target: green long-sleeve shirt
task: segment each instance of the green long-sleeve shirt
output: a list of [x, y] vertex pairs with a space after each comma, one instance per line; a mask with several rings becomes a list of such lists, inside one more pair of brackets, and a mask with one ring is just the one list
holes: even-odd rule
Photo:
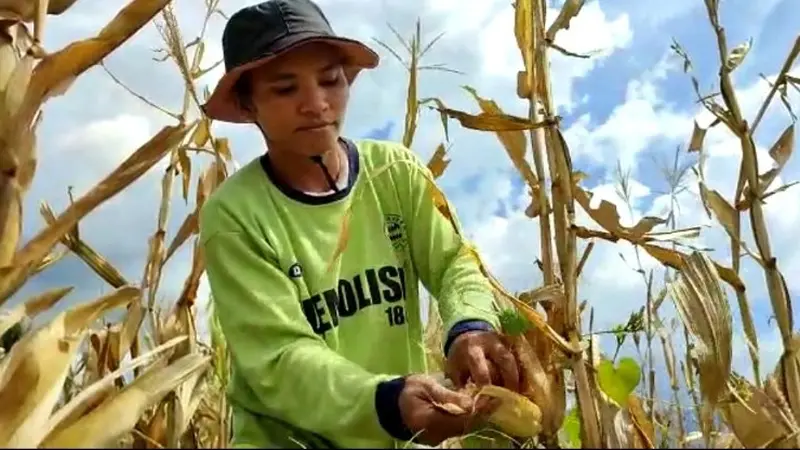
[[[342, 139], [350, 165], [345, 189], [325, 196], [308, 195], [286, 186], [274, 173], [266, 156], [255, 159], [228, 178], [208, 199], [200, 214], [200, 232], [215, 311], [232, 355], [233, 366], [229, 394], [234, 411], [234, 445], [256, 447], [393, 447], [408, 434], [400, 419], [397, 401], [404, 375], [426, 371], [420, 310], [419, 280], [436, 299], [447, 331], [479, 319], [497, 328], [491, 289], [448, 220], [435, 207], [423, 172], [429, 171], [413, 152], [398, 144], [384, 141]], [[346, 249], [327, 271], [338, 244], [343, 221], [350, 209]]]

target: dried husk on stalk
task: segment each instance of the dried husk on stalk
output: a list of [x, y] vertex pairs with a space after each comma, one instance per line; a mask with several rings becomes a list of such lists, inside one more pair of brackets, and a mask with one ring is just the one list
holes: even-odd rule
[[22, 228], [22, 201], [23, 195], [32, 178], [32, 169], [35, 165], [33, 158], [33, 148], [34, 142], [32, 130], [16, 132], [15, 117], [21, 105], [23, 95], [29, 83], [34, 66], [34, 56], [27, 54], [33, 45], [33, 37], [26, 26], [18, 21], [8, 20], [0, 20], [0, 138], [0, 195], [0, 236], [4, 236], [0, 243], [0, 276], [3, 272], [3, 268], [9, 265], [17, 248]]
[[685, 258], [681, 271], [674, 282], [668, 284], [668, 288], [680, 317], [695, 339], [695, 346], [701, 393], [704, 400], [700, 413], [704, 435], [708, 436], [711, 429], [711, 414], [726, 393], [728, 379], [731, 372], [732, 348], [732, 318], [727, 299], [720, 285], [721, 280], [712, 261], [703, 252], [694, 252]]
[[732, 374], [729, 381], [730, 391], [720, 409], [726, 422], [739, 442], [746, 448], [797, 448], [800, 444], [800, 429], [785, 398], [774, 376], [768, 377], [763, 388], [758, 388], [742, 377]]
[[800, 423], [800, 334], [795, 334], [779, 360], [774, 376], [775, 376], [776, 384], [784, 395], [789, 407], [793, 413], [794, 417], [796, 423]]
[[[557, 440], [557, 433], [563, 421], [566, 402], [565, 390], [554, 388], [554, 384], [563, 379], [563, 368], [552, 365], [547, 370], [525, 334], [515, 336], [504, 336], [504, 340], [515, 355], [520, 365], [523, 390], [520, 392], [538, 406], [541, 412], [540, 425], [540, 441], [552, 443]], [[532, 327], [529, 331], [532, 334], [542, 332]], [[542, 333], [538, 338], [543, 342], [547, 342], [546, 338]], [[545, 361], [550, 362], [550, 354]]]

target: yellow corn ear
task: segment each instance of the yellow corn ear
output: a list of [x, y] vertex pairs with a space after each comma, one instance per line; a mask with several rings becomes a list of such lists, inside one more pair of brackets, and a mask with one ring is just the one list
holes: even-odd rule
[[517, 438], [530, 438], [536, 436], [540, 432], [541, 411], [537, 405], [524, 396], [499, 386], [489, 385], [482, 387], [478, 395], [492, 397], [500, 400], [500, 405], [490, 416], [488, 420], [502, 432]]

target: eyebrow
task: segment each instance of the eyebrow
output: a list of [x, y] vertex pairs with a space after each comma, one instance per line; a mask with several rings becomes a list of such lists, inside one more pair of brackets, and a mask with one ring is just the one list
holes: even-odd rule
[[[273, 74], [267, 77], [267, 82], [277, 82], [291, 80], [295, 79], [296, 75], [289, 73], [282, 73]], [[337, 61], [324, 66], [317, 72], [321, 73], [327, 72], [341, 65], [341, 62]]]

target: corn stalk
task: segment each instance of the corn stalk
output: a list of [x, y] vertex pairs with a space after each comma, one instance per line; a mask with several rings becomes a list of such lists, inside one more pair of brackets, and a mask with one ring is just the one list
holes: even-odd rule
[[[779, 165], [763, 175], [759, 173], [754, 137], [754, 133], [775, 91], [787, 83], [787, 74], [800, 54], [800, 36], [797, 37], [791, 50], [785, 61], [771, 92], [761, 107], [752, 127], [749, 126], [743, 115], [730, 75], [741, 62], [741, 48], [729, 49], [725, 32], [719, 21], [718, 0], [705, 0], [709, 20], [716, 36], [720, 65], [719, 74], [721, 94], [726, 109], [714, 108], [715, 114], [739, 139], [742, 152], [742, 161], [740, 169], [740, 182], [737, 187], [736, 200], [740, 207], [748, 210], [759, 260], [764, 271], [768, 292], [784, 347], [788, 352], [792, 348], [793, 334], [792, 305], [785, 282], [771, 248], [763, 208], [765, 192], [791, 154], [794, 143], [793, 123], [784, 133], [770, 150], [770, 154]], [[798, 386], [788, 388], [787, 398], [800, 402], [798, 395]], [[800, 418], [800, 403], [793, 404], [796, 416]]]
[[[556, 123], [540, 129], [530, 131], [530, 138], [538, 180], [544, 180], [542, 153], [546, 154], [550, 179], [552, 183], [554, 236], [565, 300], [564, 310], [548, 309], [548, 319], [552, 327], [574, 345], [578, 345], [581, 339], [577, 297], [577, 235], [573, 226], [575, 221], [575, 202], [573, 196], [573, 171], [568, 147]], [[583, 5], [582, 1], [568, 1], [563, 7], [558, 17], [549, 30], [545, 28], [547, 4], [543, 0], [532, 1], [518, 0], [516, 4], [517, 12], [516, 34], [519, 41], [521, 35], [527, 37], [527, 46], [520, 46], [525, 64], [525, 89], [517, 89], [528, 93], [530, 121], [537, 122], [544, 120], [555, 120], [556, 114], [550, 86], [548, 48], [559, 30], [568, 26], [570, 19], [578, 13]], [[602, 432], [595, 402], [594, 381], [583, 358], [573, 358], [571, 364], [576, 386], [582, 429], [582, 442], [589, 447], [601, 447]], [[551, 241], [549, 216], [543, 200], [543, 189], [539, 196], [541, 214], [539, 218], [545, 286], [557, 281], [550, 246]]]

